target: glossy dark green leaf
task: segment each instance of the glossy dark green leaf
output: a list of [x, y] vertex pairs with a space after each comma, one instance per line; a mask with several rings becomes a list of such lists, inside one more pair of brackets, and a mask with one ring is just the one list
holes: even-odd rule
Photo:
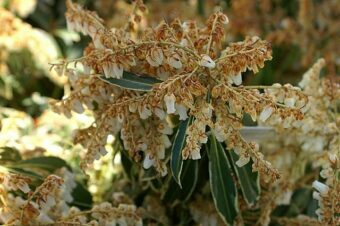
[[74, 199], [72, 203], [72, 205], [79, 207], [81, 209], [87, 209], [91, 208], [93, 202], [91, 193], [85, 188], [85, 186], [80, 183], [77, 182], [77, 186], [75, 188], [72, 192], [72, 196]]
[[183, 164], [182, 172], [180, 176], [182, 183], [182, 187], [179, 186], [176, 181], [172, 178], [169, 183], [167, 190], [163, 196], [163, 200], [168, 203], [173, 203], [176, 199], [182, 201], [180, 202], [184, 202], [188, 200], [191, 196], [196, 186], [198, 178], [198, 172], [199, 168], [198, 161], [196, 160], [185, 160]]
[[237, 206], [237, 192], [235, 184], [232, 177], [232, 172], [225, 151], [220, 143], [217, 142], [215, 136], [211, 135], [209, 140], [210, 142], [210, 147], [208, 151], [209, 162], [209, 166], [210, 186], [215, 206], [219, 214], [225, 223], [228, 224], [233, 225], [235, 219], [237, 215], [238, 210]]
[[172, 147], [171, 154], [171, 169], [174, 180], [175, 180], [181, 188], [181, 185], [182, 187], [180, 177], [181, 179], [181, 173], [183, 165], [182, 152], [182, 150], [185, 145], [186, 131], [189, 124], [190, 124], [191, 118], [186, 119], [188, 120], [182, 121], [180, 122], [179, 127], [176, 134]]
[[162, 82], [162, 81], [152, 77], [144, 76], [140, 75], [140, 76], [136, 74], [124, 71], [123, 74], [122, 78], [119, 79], [115, 78], [107, 78], [104, 76], [100, 76], [99, 78], [104, 81], [111, 84], [127, 89], [141, 91], [150, 91], [152, 88], [154, 84]]
[[252, 161], [242, 167], [238, 167], [235, 163], [239, 158], [239, 156], [233, 151], [230, 152], [230, 154], [231, 160], [234, 167], [235, 172], [243, 194], [243, 196], [248, 205], [251, 206], [258, 200], [260, 193], [260, 188], [259, 177], [258, 172], [252, 172]]
[[71, 170], [70, 166], [62, 159], [61, 159], [57, 157], [50, 156], [48, 157], [38, 157], [25, 160], [17, 162], [15, 165], [15, 167], [19, 168], [30, 169], [39, 169], [46, 170], [50, 172], [52, 172], [60, 168], [65, 167]]

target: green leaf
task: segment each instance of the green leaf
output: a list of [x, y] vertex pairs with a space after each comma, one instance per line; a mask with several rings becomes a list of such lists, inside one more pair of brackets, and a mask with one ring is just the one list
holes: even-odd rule
[[310, 199], [310, 200], [307, 207], [307, 212], [306, 210], [307, 215], [313, 218], [317, 218], [316, 211], [317, 210], [319, 206], [318, 205], [318, 200], [314, 199]]
[[119, 153], [121, 153], [121, 163], [124, 170], [124, 171], [129, 178], [130, 179], [134, 178], [133, 177], [132, 172], [133, 165], [134, 166], [132, 161], [128, 155], [130, 155], [126, 152], [128, 151], [123, 150]]
[[182, 121], [180, 122], [179, 127], [176, 134], [173, 145], [172, 144], [171, 157], [171, 169], [174, 180], [177, 182], [180, 187], [182, 187], [181, 182], [181, 173], [183, 165], [182, 152], [182, 150], [185, 145], [186, 131], [189, 124], [190, 124], [191, 118], [186, 119], [188, 120]]
[[43, 181], [44, 178], [40, 175], [32, 171], [19, 168], [13, 167], [8, 167], [9, 171], [13, 173], [19, 174], [32, 178], [36, 179], [40, 181]]
[[142, 176], [141, 180], [142, 178], [142, 181], [150, 181], [157, 178], [158, 176], [159, 178], [159, 171], [158, 173], [154, 167], [151, 167], [151, 168], [143, 170]]
[[1, 147], [0, 150], [0, 163], [12, 162], [16, 162], [21, 160], [21, 156], [19, 151], [17, 149], [10, 147]]
[[133, 161], [129, 155], [128, 151], [123, 149], [122, 141], [119, 135], [117, 135], [115, 140], [112, 146], [115, 153], [119, 153], [120, 155], [121, 160], [121, 164], [123, 168], [124, 171], [128, 177], [128, 178], [132, 180], [134, 176], [133, 173], [134, 162]]
[[20, 168], [39, 169], [46, 170], [50, 172], [52, 172], [56, 170], [57, 169], [64, 167], [68, 168], [68, 170], [72, 170], [70, 167], [64, 160], [57, 157], [50, 156], [48, 157], [38, 157], [25, 160], [17, 162], [15, 165], [15, 167]]
[[242, 167], [238, 167], [235, 163], [239, 158], [237, 154], [234, 151], [230, 152], [230, 158], [239, 182], [243, 195], [244, 198], [248, 205], [251, 206], [258, 200], [260, 194], [260, 190], [259, 177], [258, 172], [252, 172], [252, 161]]
[[162, 198], [165, 202], [169, 203], [173, 203], [176, 199], [182, 201], [180, 202], [184, 202], [188, 200], [191, 196], [196, 186], [198, 178], [198, 172], [199, 168], [198, 161], [196, 160], [185, 160], [183, 165], [182, 174], [180, 175], [182, 183], [182, 184], [181, 188], [173, 178], [172, 178], [169, 183], [167, 190], [163, 196]]
[[296, 190], [295, 190], [293, 195], [292, 195], [288, 210], [286, 211], [285, 216], [292, 217], [294, 217], [298, 215], [303, 213], [304, 211], [308, 206], [309, 200], [313, 199], [312, 198], [312, 194], [313, 190], [310, 188], [301, 188]]
[[237, 205], [237, 193], [236, 187], [233, 180], [230, 167], [225, 151], [220, 143], [217, 142], [215, 136], [211, 134], [210, 139], [210, 148], [208, 151], [209, 162], [209, 166], [210, 186], [215, 206], [219, 214], [225, 223], [232, 225], [237, 215], [238, 210]]
[[98, 77], [105, 82], [127, 89], [141, 91], [149, 91], [152, 89], [153, 85], [157, 83], [161, 83], [162, 81], [152, 77], [144, 76], [124, 71], [123, 74], [122, 78], [119, 79], [115, 78], [107, 78], [103, 76]]
[[312, 195], [313, 189], [311, 188], [299, 188], [294, 191], [294, 192], [290, 200], [289, 204], [281, 205], [277, 206], [277, 207], [272, 213], [273, 216], [286, 217], [292, 218], [297, 216], [301, 214], [306, 214], [312, 217], [316, 217], [316, 216], [315, 212], [310, 215], [309, 208], [310, 202], [312, 202], [313, 201], [316, 206], [312, 208], [316, 208], [315, 209], [311, 209], [311, 211], [315, 211], [318, 207], [317, 200], [315, 203], [313, 200]]
[[77, 181], [77, 185], [75, 188], [72, 192], [72, 196], [74, 199], [72, 203], [74, 205], [82, 209], [90, 209], [92, 205], [93, 202], [91, 193], [85, 188], [85, 186], [78, 182]]

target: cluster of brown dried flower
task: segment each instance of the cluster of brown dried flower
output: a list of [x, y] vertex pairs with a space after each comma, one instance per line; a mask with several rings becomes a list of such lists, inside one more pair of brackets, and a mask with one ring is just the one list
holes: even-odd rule
[[[284, 191], [287, 195], [285, 203], [289, 203], [292, 194], [295, 189], [299, 187], [312, 184], [316, 191], [313, 194], [313, 198], [319, 201], [319, 209], [316, 210], [319, 222], [325, 225], [337, 225], [336, 213], [339, 212], [339, 206], [335, 203], [339, 203], [340, 199], [337, 191], [340, 185], [337, 175], [339, 172], [339, 149], [340, 143], [339, 118], [337, 110], [340, 97], [339, 81], [335, 78], [331, 76], [320, 77], [321, 71], [326, 64], [325, 59], [319, 59], [303, 76], [303, 78], [299, 84], [303, 92], [308, 98], [308, 103], [304, 109], [305, 114], [303, 119], [299, 121], [290, 120], [286, 121], [275, 120], [268, 120], [264, 124], [270, 125], [276, 128], [279, 133], [279, 140], [275, 140], [275, 145], [271, 144], [270, 147], [264, 145], [264, 149], [268, 151], [268, 156], [274, 166], [282, 169], [283, 178], [280, 186], [273, 187], [278, 194]], [[303, 168], [308, 162], [313, 162], [313, 167], [323, 167], [319, 175], [324, 179], [318, 180], [314, 170], [308, 175], [299, 169]], [[295, 223], [307, 220], [313, 220], [305, 216], [298, 219], [294, 219]], [[289, 223], [289, 219], [279, 219], [280, 221]], [[271, 211], [280, 202], [276, 201], [276, 205], [272, 205]], [[314, 182], [308, 181], [308, 176], [315, 180]]]
[[[105, 146], [108, 134], [116, 135], [119, 131], [125, 148], [136, 161], [143, 159], [144, 168], [153, 167], [164, 176], [167, 172], [165, 151], [171, 144], [168, 136], [173, 132], [170, 116], [179, 114], [179, 120], [186, 120], [189, 116], [193, 119], [187, 131], [186, 145], [182, 153], [184, 159], [199, 159], [201, 145], [207, 142], [207, 133], [213, 132], [220, 142], [226, 141], [228, 149], [234, 148], [240, 156], [238, 166], [243, 166], [252, 158], [254, 162], [253, 168], [274, 179], [279, 177], [279, 173], [265, 160], [255, 144], [246, 142], [239, 133], [244, 114], [250, 114], [254, 121], [260, 120], [265, 121], [270, 118], [298, 120], [302, 118], [302, 109], [306, 103], [306, 98], [295, 88], [289, 85], [284, 86], [252, 87], [242, 86], [242, 73], [249, 69], [255, 73], [264, 66], [264, 62], [271, 59], [271, 45], [257, 37], [248, 37], [244, 41], [230, 44], [227, 48], [223, 46], [225, 31], [224, 27], [228, 22], [228, 17], [219, 11], [211, 15], [203, 28], [193, 21], [181, 22], [178, 18], [171, 23], [161, 22], [156, 28], [146, 28], [141, 35], [135, 38], [127, 28], [106, 29], [96, 14], [84, 10], [79, 6], [68, 1], [67, 19], [69, 28], [90, 36], [93, 42], [88, 45], [82, 58], [74, 60], [83, 65], [84, 73], [77, 73], [68, 67], [70, 61], [52, 65], [58, 70], [68, 75], [72, 89], [69, 95], [62, 100], [53, 104], [55, 111], [69, 115], [72, 110], [82, 114], [85, 106], [94, 113], [96, 119], [94, 124], [89, 128], [77, 131], [75, 141], [85, 146], [88, 150], [82, 162], [83, 168], [106, 153]], [[123, 89], [104, 82], [97, 76], [102, 73], [105, 77], [121, 79], [125, 71], [146, 75], [161, 80], [148, 92]], [[273, 89], [285, 93], [282, 98], [272, 97]], [[261, 93], [258, 88], [266, 91]]]
[[[33, 191], [29, 188], [35, 185], [30, 178], [14, 173], [1, 173], [0, 178], [0, 198], [2, 206], [0, 208], [0, 221], [8, 225], [59, 225], [63, 226], [72, 225], [116, 225], [116, 223], [123, 225], [142, 225], [141, 215], [135, 206], [118, 202], [116, 207], [108, 202], [104, 202], [98, 205], [94, 205], [90, 210], [81, 210], [71, 204], [74, 198], [72, 193], [76, 186], [75, 175], [65, 168], [61, 169], [46, 177], [42, 183]], [[26, 194], [16, 193], [20, 190]]]

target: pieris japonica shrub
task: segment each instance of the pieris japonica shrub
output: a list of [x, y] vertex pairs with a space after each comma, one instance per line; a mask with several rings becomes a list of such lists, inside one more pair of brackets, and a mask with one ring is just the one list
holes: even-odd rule
[[[0, 199], [2, 206], [0, 210], [0, 220], [7, 225], [256, 225], [339, 225], [340, 200], [339, 189], [339, 149], [340, 145], [338, 103], [340, 93], [338, 79], [321, 76], [321, 70], [326, 64], [324, 59], [320, 59], [304, 74], [299, 86], [275, 84], [268, 86], [260, 85], [252, 86], [244, 85], [243, 77], [258, 73], [272, 57], [271, 43], [256, 36], [248, 37], [238, 42], [228, 42], [226, 28], [230, 22], [227, 15], [218, 10], [211, 14], [205, 23], [193, 20], [183, 21], [179, 18], [169, 21], [160, 21], [158, 25], [149, 27], [142, 23], [147, 9], [141, 0], [133, 1], [133, 9], [126, 23], [120, 27], [108, 28], [98, 15], [68, 0], [66, 16], [68, 29], [90, 36], [91, 40], [80, 58], [63, 60], [51, 63], [51, 69], [68, 79], [64, 97], [60, 100], [51, 100], [50, 105], [54, 112], [71, 118], [75, 115], [92, 115], [93, 121], [88, 125], [74, 130], [72, 136], [73, 144], [81, 146], [78, 174], [89, 175], [97, 163], [108, 155], [116, 155], [119, 161], [109, 160], [121, 167], [113, 172], [116, 176], [104, 195], [93, 203], [79, 194], [87, 192], [77, 181], [77, 175], [65, 161], [54, 157], [44, 157], [15, 161], [10, 156], [0, 169]], [[249, 122], [258, 126], [248, 127]], [[6, 149], [3, 153], [11, 153]]]

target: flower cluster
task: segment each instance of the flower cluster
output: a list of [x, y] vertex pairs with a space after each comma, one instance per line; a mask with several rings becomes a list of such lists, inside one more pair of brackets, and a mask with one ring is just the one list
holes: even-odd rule
[[[13, 173], [5, 173], [4, 177], [5, 177], [1, 184], [5, 188], [1, 190], [2, 203], [3, 205], [0, 209], [0, 218], [2, 222], [11, 225], [21, 225], [19, 224], [29, 225], [42, 223], [45, 224], [54, 222], [51, 218], [53, 214], [58, 212], [62, 209], [66, 210], [67, 205], [66, 202], [71, 200], [65, 199], [61, 196], [63, 195], [67, 197], [71, 196], [70, 193], [76, 185], [67, 183], [62, 187], [64, 181], [61, 177], [54, 175], [50, 175], [46, 177], [42, 184], [33, 191], [32, 192], [28, 184], [32, 184], [30, 180], [25, 179], [21, 175]], [[15, 190], [19, 189], [26, 193], [27, 193], [27, 199], [22, 198], [25, 196], [14, 196], [8, 192], [11, 190]], [[70, 173], [65, 169], [62, 169], [66, 180]], [[18, 186], [12, 186], [11, 184], [16, 181]], [[12, 189], [8, 189], [9, 185]], [[68, 187], [69, 184], [72, 187]]]
[[[294, 48], [299, 48], [302, 53], [301, 58], [297, 60], [300, 67], [295, 69], [300, 71], [312, 64], [316, 57], [321, 56], [326, 58], [328, 63], [327, 66], [331, 74], [335, 74], [340, 65], [337, 62], [337, 57], [333, 50], [337, 48], [337, 33], [336, 28], [339, 24], [336, 16], [339, 12], [339, 8], [336, 1], [331, 0], [327, 1], [314, 2], [307, 0], [297, 1], [293, 11], [287, 3], [286, 8], [279, 7], [271, 1], [262, 1], [259, 3], [253, 1], [243, 0], [239, 0], [231, 5], [229, 12], [231, 17], [238, 18], [235, 20], [231, 20], [231, 28], [230, 32], [235, 36], [240, 34], [245, 35], [253, 34], [258, 35], [266, 35], [266, 39], [272, 42], [274, 45], [282, 47], [288, 45]], [[291, 55], [286, 56], [291, 58]], [[323, 37], [321, 41], [320, 37]]]
[[325, 183], [316, 180], [312, 183], [313, 187], [316, 191], [313, 192], [313, 198], [317, 200], [319, 207], [316, 211], [318, 218], [319, 222], [328, 225], [335, 225], [339, 223], [339, 219], [335, 216], [340, 212], [339, 200], [340, 202], [339, 188], [340, 190], [340, 183], [338, 178], [339, 160], [337, 155], [329, 152], [327, 164], [324, 164], [322, 170], [320, 174], [323, 179], [326, 179]]
[[35, 10], [37, 4], [37, 0], [13, 0], [9, 2], [1, 1], [0, 2], [0, 6], [4, 7], [5, 5], [12, 13], [16, 13], [21, 17], [25, 18]]
[[[0, 194], [2, 206], [0, 208], [0, 221], [8, 225], [73, 225], [77, 224], [100, 225], [142, 225], [141, 218], [135, 206], [130, 204], [124, 204], [119, 202], [117, 207], [112, 206], [112, 204], [105, 202], [94, 206], [89, 210], [82, 211], [78, 208], [71, 205], [74, 200], [72, 193], [76, 186], [75, 179], [75, 175], [65, 168], [62, 168], [56, 171], [59, 176], [52, 174], [46, 177], [40, 186], [36, 187], [35, 191], [31, 191], [29, 185], [33, 184], [31, 180], [18, 174], [12, 173], [5, 173], [1, 174], [0, 187]], [[27, 197], [20, 195], [15, 196], [8, 191], [19, 189], [28, 194]]]
[[[26, 23], [4, 8], [0, 7], [0, 23], [2, 24], [2, 28], [0, 32], [0, 46], [2, 49], [0, 56], [0, 71], [2, 75], [10, 74], [12, 73], [8, 67], [6, 63], [9, 59], [10, 53], [13, 52], [27, 50], [32, 54], [34, 61], [37, 65], [39, 69], [45, 70], [47, 76], [56, 83], [59, 84], [65, 83], [63, 79], [57, 76], [57, 74], [48, 70], [48, 62], [52, 61], [58, 58], [59, 55], [57, 47], [47, 32], [36, 28], [33, 28], [30, 24]], [[21, 3], [17, 5], [23, 5]], [[29, 9], [26, 6], [25, 9]]]
[[[339, 210], [338, 205], [340, 197], [335, 190], [339, 189], [339, 180], [337, 177], [339, 165], [338, 160], [340, 142], [339, 137], [339, 122], [337, 110], [340, 96], [339, 89], [339, 82], [334, 78], [330, 76], [320, 77], [321, 71], [326, 63], [324, 59], [319, 59], [303, 76], [303, 78], [299, 84], [303, 93], [308, 97], [308, 103], [301, 108], [304, 113], [304, 118], [298, 121], [287, 118], [282, 122], [282, 119], [270, 118], [260, 124], [273, 126], [276, 130], [278, 134], [277, 138], [273, 142], [269, 142], [263, 146], [264, 151], [274, 166], [282, 170], [283, 177], [282, 182], [285, 186], [280, 185], [281, 189], [275, 186], [279, 193], [285, 193], [288, 198], [288, 203], [294, 190], [298, 187], [312, 185], [316, 191], [313, 192], [313, 196], [319, 203], [319, 208], [316, 212], [319, 222], [323, 225], [336, 225], [338, 221], [334, 217]], [[304, 101], [304, 97], [299, 97], [294, 92], [290, 94], [281, 92], [278, 90], [274, 90], [268, 93], [285, 105], [302, 106]], [[312, 163], [314, 168], [319, 167], [323, 168], [319, 175], [327, 181], [320, 180], [310, 181], [299, 181], [306, 176], [303, 169], [308, 163]], [[302, 217], [301, 221], [297, 218], [295, 222], [301, 222], [307, 219]], [[286, 219], [280, 219], [279, 221], [289, 223], [290, 221]], [[277, 199], [276, 204], [280, 204]], [[313, 224], [317, 225], [319, 223], [315, 222]], [[314, 179], [315, 175], [311, 174]]]
[[[276, 86], [262, 87], [266, 92], [260, 92], [257, 87], [242, 86], [242, 73], [248, 70], [255, 73], [264, 66], [264, 62], [271, 59], [271, 45], [257, 37], [248, 37], [244, 41], [231, 44], [224, 49], [225, 26], [229, 21], [227, 16], [218, 11], [209, 17], [203, 28], [193, 21], [180, 22], [179, 18], [170, 23], [162, 22], [155, 28], [146, 28], [137, 39], [125, 28], [105, 28], [100, 18], [94, 13], [83, 10], [77, 5], [67, 0], [68, 10], [66, 14], [69, 28], [89, 36], [93, 39], [84, 52], [84, 56], [73, 61], [83, 64], [83, 73], [77, 73], [68, 66], [72, 61], [53, 64], [54, 68], [66, 74], [72, 87], [71, 93], [61, 101], [52, 103], [54, 110], [69, 116], [72, 110], [81, 114], [85, 109], [84, 105], [95, 114], [95, 123], [89, 128], [77, 131], [74, 142], [80, 143], [88, 149], [82, 163], [83, 168], [106, 153], [104, 147], [109, 134], [115, 135], [119, 132], [125, 148], [136, 161], [143, 160], [144, 169], [153, 166], [162, 175], [166, 174], [165, 150], [171, 146], [169, 137], [173, 131], [174, 116], [178, 114], [180, 122], [190, 117], [191, 123], [187, 131], [186, 145], [182, 152], [183, 158], [199, 159], [201, 145], [207, 142], [209, 131], [213, 132], [220, 142], [227, 142], [227, 149], [235, 148], [240, 156], [239, 166], [243, 166], [252, 158], [254, 162], [253, 168], [274, 179], [279, 177], [278, 171], [272, 168], [270, 163], [264, 160], [256, 145], [245, 141], [238, 131], [242, 128], [242, 119], [245, 114], [250, 114], [254, 121], [259, 120], [265, 121], [269, 118], [300, 120], [302, 116], [302, 109], [306, 103], [306, 98], [295, 88], [289, 85], [281, 87]], [[149, 92], [127, 89], [106, 83], [101, 79], [123, 79], [126, 72], [145, 75], [158, 81]], [[273, 90], [277, 90], [286, 96], [283, 102], [269, 94]], [[298, 104], [290, 102], [293, 97], [298, 99]]]
[[28, 177], [11, 173], [5, 174], [2, 173], [0, 176], [0, 181], [2, 185], [4, 188], [5, 189], [9, 191], [14, 190], [14, 191], [19, 190], [20, 190], [25, 193], [27, 193], [31, 190], [30, 189], [28, 185], [31, 181], [32, 180]]

